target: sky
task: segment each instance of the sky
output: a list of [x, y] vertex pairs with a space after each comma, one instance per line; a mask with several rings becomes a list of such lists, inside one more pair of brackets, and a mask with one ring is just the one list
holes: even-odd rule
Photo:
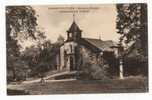
[[[73, 21], [74, 20], [82, 31], [82, 37], [92, 38], [96, 38], [99, 39], [99, 37], [103, 40], [109, 40], [118, 41], [119, 36], [116, 32], [116, 16], [117, 14], [115, 5], [106, 4], [102, 5], [104, 4], [100, 5], [56, 5], [46, 6], [48, 5], [42, 6], [33, 6], [33, 7], [36, 11], [36, 15], [37, 13], [38, 17], [37, 21], [39, 26], [46, 34], [47, 38], [54, 42], [56, 41], [59, 35], [62, 35], [66, 40], [66, 32], [69, 28]], [[73, 13], [75, 17], [73, 19]]]
[[[112, 40], [116, 42], [118, 41], [119, 36], [120, 35], [116, 33], [116, 18], [117, 14], [116, 10], [116, 6], [111, 4], [99, 4], [97, 5], [54, 5], [32, 6], [35, 10], [36, 11], [38, 27], [44, 32], [45, 32], [47, 39], [51, 40], [52, 43], [56, 42], [56, 41], [59, 36], [60, 35], [64, 37], [66, 39], [67, 34], [66, 32], [70, 27], [74, 19], [76, 23], [82, 31], [82, 37], [87, 38], [94, 38], [104, 40]], [[23, 43], [24, 45], [23, 49], [24, 48], [26, 47], [34, 44], [35, 43], [30, 41], [26, 41]], [[72, 16], [74, 15], [75, 17]]]

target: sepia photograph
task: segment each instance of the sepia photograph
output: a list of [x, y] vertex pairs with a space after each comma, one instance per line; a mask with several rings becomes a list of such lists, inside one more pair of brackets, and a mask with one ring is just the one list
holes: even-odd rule
[[5, 7], [6, 27], [6, 45], [7, 71], [6, 75], [7, 83], [7, 95], [41, 95], [64, 94], [88, 94], [119, 93], [149, 93], [148, 74], [148, 28], [147, 3], [120, 3], [118, 4], [72, 4], [40, 5], [13, 5]]

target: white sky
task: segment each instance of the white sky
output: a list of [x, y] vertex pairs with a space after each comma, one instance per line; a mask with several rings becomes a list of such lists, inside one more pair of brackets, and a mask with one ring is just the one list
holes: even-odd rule
[[[120, 35], [116, 33], [116, 18], [117, 14], [116, 10], [116, 6], [111, 4], [101, 4], [99, 5], [50, 5], [36, 6], [32, 6], [35, 10], [36, 11], [36, 15], [38, 15], [37, 19], [38, 25], [42, 31], [46, 33], [47, 39], [51, 40], [51, 42], [56, 42], [57, 39], [59, 35], [62, 35], [66, 40], [66, 35], [67, 35], [66, 31], [68, 30], [72, 23], [73, 22], [73, 11], [79, 11], [78, 13], [75, 13], [75, 20], [77, 24], [82, 31], [82, 37], [91, 38], [95, 38], [99, 39], [99, 35], [100, 36], [102, 40], [112, 40], [116, 42], [118, 41], [119, 36]], [[23, 48], [33, 45], [37, 43], [31, 40], [27, 40], [23, 42], [19, 42], [19, 44], [21, 44]], [[64, 11], [72, 11], [72, 12], [68, 13]], [[71, 8], [71, 7], [75, 9], [73, 10]], [[81, 10], [79, 9], [77, 8], [81, 8]], [[85, 12], [81, 12], [84, 11], [85, 9]], [[63, 8], [64, 6], [64, 10]], [[86, 9], [87, 7], [87, 11]]]
[[[73, 12], [71, 13], [62, 13], [60, 12], [64, 10], [59, 7], [66, 7], [64, 8], [72, 7], [76, 8], [80, 7], [81, 8], [95, 7], [98, 9], [91, 9], [87, 10], [90, 12], [85, 12], [75, 13], [75, 18], [76, 22], [82, 31], [83, 31], [82, 34], [83, 37], [94, 38], [99, 38], [99, 34], [101, 34], [101, 39], [104, 40], [111, 40], [118, 41], [118, 39], [119, 35], [116, 32], [116, 21], [115, 23], [117, 12], [116, 14], [116, 9], [115, 5], [105, 4], [103, 5], [63, 5], [39, 6], [33, 6], [36, 11], [37, 15], [39, 15], [38, 20], [38, 24], [46, 33], [47, 38], [51, 40], [53, 42], [55, 42], [58, 36], [61, 35], [65, 37], [66, 39], [66, 32], [69, 28], [72, 23], [73, 19]], [[59, 9], [51, 9], [54, 8], [56, 7]], [[65, 9], [66, 11], [68, 10], [66, 9]], [[80, 11], [79, 9], [78, 11]]]

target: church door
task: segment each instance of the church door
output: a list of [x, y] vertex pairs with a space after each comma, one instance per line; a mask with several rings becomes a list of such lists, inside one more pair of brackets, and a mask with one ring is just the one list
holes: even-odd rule
[[70, 56], [70, 69], [73, 70], [74, 70], [74, 62], [72, 61], [74, 61], [72, 56], [71, 58]]

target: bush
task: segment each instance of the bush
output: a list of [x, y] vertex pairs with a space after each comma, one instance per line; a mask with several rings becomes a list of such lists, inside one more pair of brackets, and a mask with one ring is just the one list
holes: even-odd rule
[[96, 64], [86, 63], [85, 66], [81, 67], [84, 69], [82, 69], [83, 73], [83, 78], [88, 79], [103, 80], [108, 79], [107, 70], [108, 67], [110, 67], [106, 64], [102, 66], [100, 64]]

